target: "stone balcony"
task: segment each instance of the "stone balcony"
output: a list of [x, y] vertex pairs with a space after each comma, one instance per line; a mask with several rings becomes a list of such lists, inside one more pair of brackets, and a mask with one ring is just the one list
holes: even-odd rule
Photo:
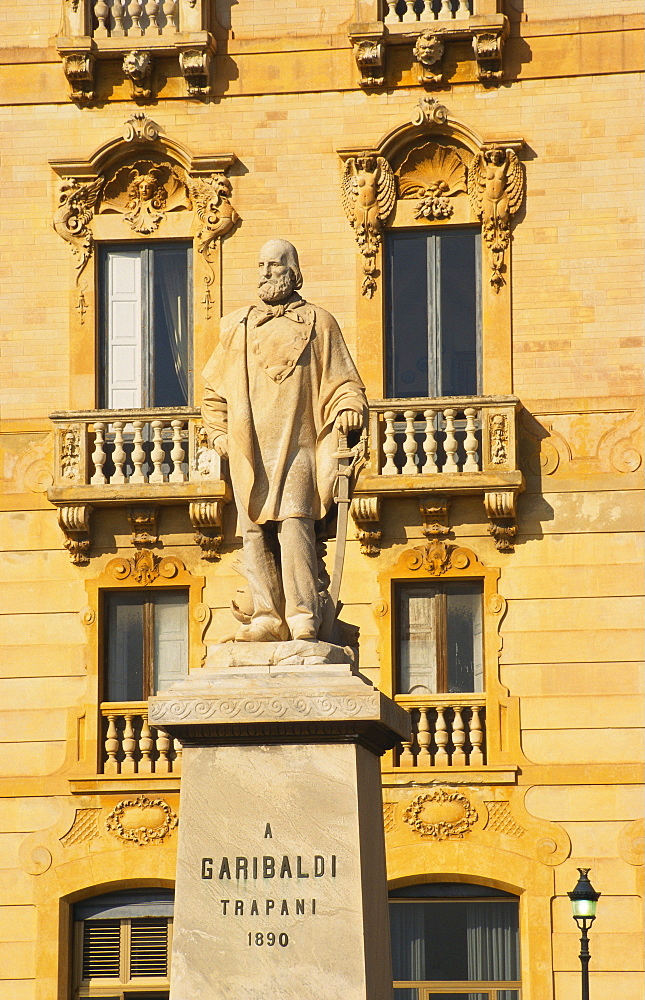
[[[444, 58], [448, 43], [469, 43], [474, 57], [476, 78], [484, 84], [497, 84], [503, 77], [503, 47], [509, 32], [509, 22], [503, 11], [503, 0], [374, 0], [374, 4], [364, 3], [360, 7], [367, 15], [373, 6], [373, 20], [349, 25], [349, 36], [360, 73], [360, 85], [367, 89], [384, 86], [386, 77], [387, 48], [392, 46], [411, 45], [419, 83], [428, 86], [444, 84], [449, 61]], [[461, 61], [465, 57], [462, 49], [452, 54]]]
[[187, 87], [187, 93], [192, 96], [207, 96], [210, 92], [210, 62], [217, 49], [211, 22], [211, 4], [208, 0], [154, 0], [147, 2], [140, 0], [69, 0], [63, 6], [63, 26], [56, 43], [70, 87], [70, 98], [79, 103], [90, 103], [96, 99], [96, 60], [119, 60], [124, 74], [130, 81], [133, 100], [147, 100], [155, 96], [155, 60], [164, 57], [176, 57]]
[[369, 401], [369, 461], [358, 478], [352, 509], [364, 553], [374, 555], [378, 550], [381, 501], [396, 497], [417, 497], [424, 515], [438, 516], [439, 506], [455, 496], [481, 495], [497, 547], [504, 551], [511, 549], [515, 532], [515, 508], [517, 495], [525, 488], [518, 462], [516, 423], [521, 404], [517, 398], [510, 396], [482, 396], [411, 399], [394, 399]]
[[205, 559], [217, 559], [221, 542], [221, 515], [223, 505], [233, 497], [227, 481], [226, 463], [208, 446], [199, 411], [188, 406], [171, 409], [107, 410], [55, 413], [50, 416], [55, 428], [55, 457], [54, 484], [48, 489], [48, 500], [57, 507], [60, 526], [73, 562], [78, 565], [88, 564], [91, 545], [90, 520], [94, 509], [127, 507], [134, 544], [148, 544], [155, 540], [157, 512], [160, 505], [186, 505]]

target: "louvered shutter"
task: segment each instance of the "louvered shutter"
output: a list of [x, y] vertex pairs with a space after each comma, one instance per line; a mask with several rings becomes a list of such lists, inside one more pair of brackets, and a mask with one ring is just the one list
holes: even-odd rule
[[106, 331], [106, 404], [108, 408], [139, 408], [145, 405], [143, 390], [143, 350], [144, 330], [142, 272], [142, 260], [141, 251], [111, 250], [106, 255], [107, 274]]
[[168, 973], [168, 922], [164, 919], [133, 919], [131, 923], [130, 944], [130, 979], [154, 977], [166, 977]]
[[188, 666], [188, 607], [186, 592], [170, 592], [156, 593], [154, 601], [154, 680], [155, 692], [165, 690], [173, 683], [186, 677]]
[[82, 972], [83, 981], [94, 979], [120, 979], [120, 946], [121, 922], [117, 920], [108, 921], [85, 921], [83, 935]]

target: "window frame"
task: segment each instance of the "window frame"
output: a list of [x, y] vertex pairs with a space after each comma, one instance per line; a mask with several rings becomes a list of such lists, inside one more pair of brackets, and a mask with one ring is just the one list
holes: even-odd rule
[[141, 385], [142, 405], [136, 409], [152, 409], [155, 387], [154, 345], [155, 339], [154, 325], [155, 281], [154, 269], [155, 253], [165, 250], [185, 250], [187, 270], [186, 295], [187, 349], [187, 398], [185, 402], [165, 405], [165, 409], [193, 405], [194, 391], [194, 275], [193, 245], [189, 238], [160, 238], [134, 242], [129, 240], [102, 241], [97, 248], [96, 260], [98, 296], [98, 307], [96, 321], [97, 342], [96, 349], [96, 397], [99, 409], [114, 409], [108, 403], [109, 342], [108, 329], [109, 281], [108, 254], [120, 250], [139, 254], [141, 261], [141, 322], [142, 332], [141, 355]]
[[[430, 225], [402, 226], [390, 226], [385, 232], [383, 252], [384, 280], [384, 335], [385, 343], [384, 358], [385, 398], [407, 398], [396, 396], [393, 390], [395, 351], [395, 332], [392, 321], [392, 280], [393, 248], [397, 241], [414, 238], [421, 244], [423, 238], [426, 254], [426, 321], [428, 354], [427, 373], [427, 393], [412, 393], [409, 398], [445, 398], [459, 396], [482, 395], [482, 251], [481, 225], [477, 224], [446, 225], [434, 222]], [[447, 392], [443, 384], [443, 365], [444, 347], [441, 254], [443, 240], [456, 238], [465, 233], [472, 233], [476, 238], [474, 242], [474, 261], [475, 331], [476, 383], [474, 392]]]

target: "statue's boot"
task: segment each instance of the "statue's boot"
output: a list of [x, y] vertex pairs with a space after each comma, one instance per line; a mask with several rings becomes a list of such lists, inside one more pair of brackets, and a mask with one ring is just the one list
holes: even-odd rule
[[284, 624], [280, 624], [272, 619], [255, 618], [249, 624], [242, 624], [235, 634], [235, 641], [259, 642], [272, 641], [282, 641], [288, 638], [288, 632]]

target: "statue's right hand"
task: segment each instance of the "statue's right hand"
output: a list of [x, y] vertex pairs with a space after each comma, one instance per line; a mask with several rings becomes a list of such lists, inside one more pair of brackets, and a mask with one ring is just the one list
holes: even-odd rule
[[228, 458], [228, 440], [227, 435], [221, 434], [213, 439], [213, 448], [221, 458]]

